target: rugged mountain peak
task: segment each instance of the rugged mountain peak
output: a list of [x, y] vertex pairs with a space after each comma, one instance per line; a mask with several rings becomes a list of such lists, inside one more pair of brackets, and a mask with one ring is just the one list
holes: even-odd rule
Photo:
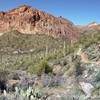
[[62, 37], [66, 39], [73, 40], [71, 41], [76, 41], [78, 38], [79, 37], [79, 33], [78, 33], [77, 29], [71, 21], [67, 20], [62, 17], [55, 17], [42, 11], [36, 9], [26, 5], [23, 5], [19, 7], [11, 10], [7, 12], [0, 12], [0, 32], [5, 32], [13, 30], [16, 30], [22, 33], [29, 34], [44, 34], [52, 36], [57, 38], [58, 37]]

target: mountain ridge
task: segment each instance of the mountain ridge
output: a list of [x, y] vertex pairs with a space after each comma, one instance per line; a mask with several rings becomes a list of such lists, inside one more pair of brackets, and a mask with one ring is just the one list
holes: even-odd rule
[[23, 5], [19, 7], [8, 11], [6, 12], [0, 12], [0, 30], [1, 34], [3, 32], [11, 31], [12, 30], [16, 30], [22, 33], [29, 34], [44, 34], [55, 37], [55, 38], [60, 37], [65, 38], [63, 39], [67, 39], [71, 41], [77, 41], [78, 37], [79, 39], [79, 34], [78, 29], [72, 22], [68, 20], [63, 18], [62, 16], [58, 17], [56, 17], [52, 15], [36, 9], [37, 8], [30, 7], [32, 6]]

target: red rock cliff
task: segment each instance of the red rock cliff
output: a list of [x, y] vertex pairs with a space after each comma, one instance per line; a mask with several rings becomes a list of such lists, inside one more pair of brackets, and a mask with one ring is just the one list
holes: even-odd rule
[[61, 17], [55, 17], [42, 11], [36, 9], [25, 5], [24, 5], [22, 6], [21, 6], [15, 9], [11, 10], [7, 12], [0, 12], [0, 32], [5, 32], [13, 30], [16, 30], [22, 33], [29, 34], [44, 34], [49, 35], [55, 37], [62, 37], [66, 38], [70, 40], [77, 40], [78, 36], [79, 38], [79, 33], [78, 33], [76, 28], [74, 27], [73, 23]]

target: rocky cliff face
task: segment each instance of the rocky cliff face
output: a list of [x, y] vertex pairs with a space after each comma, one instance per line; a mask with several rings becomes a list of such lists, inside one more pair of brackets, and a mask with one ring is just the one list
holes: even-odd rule
[[76, 27], [73, 24], [73, 23], [61, 17], [55, 17], [51, 15], [44, 12], [38, 10], [34, 8], [24, 5], [14, 9], [7, 12], [0, 12], [0, 32], [5, 32], [13, 30], [16, 30], [22, 33], [29, 34], [44, 34], [49, 35], [55, 37], [63, 37], [70, 40], [75, 41], [78, 39], [79, 35], [79, 34]]

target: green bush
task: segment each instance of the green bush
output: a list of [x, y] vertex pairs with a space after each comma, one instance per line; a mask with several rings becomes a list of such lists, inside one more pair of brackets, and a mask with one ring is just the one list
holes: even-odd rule
[[96, 76], [96, 77], [95, 81], [98, 82], [100, 81], [100, 70], [99, 70]]
[[28, 70], [30, 73], [40, 75], [43, 73], [46, 73], [47, 74], [52, 72], [52, 69], [48, 64], [46, 60], [40, 60], [42, 61], [38, 62], [30, 67]]

